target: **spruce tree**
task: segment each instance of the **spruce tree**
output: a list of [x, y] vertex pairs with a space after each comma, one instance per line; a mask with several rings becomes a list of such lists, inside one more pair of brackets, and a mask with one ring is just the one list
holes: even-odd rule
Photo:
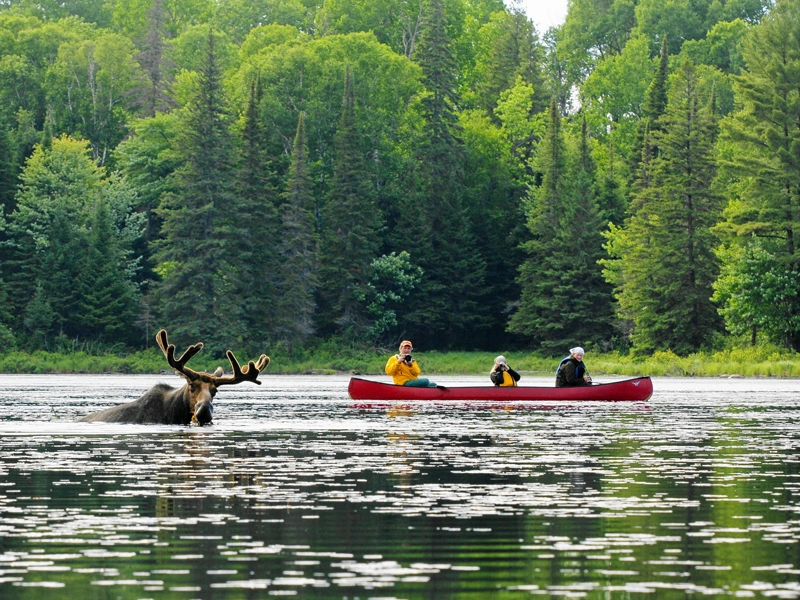
[[295, 347], [302, 344], [314, 331], [315, 295], [318, 284], [318, 247], [313, 210], [314, 205], [307, 168], [307, 154], [304, 115], [302, 111], [299, 115], [284, 203], [281, 209], [281, 240], [279, 250], [281, 265], [278, 300], [276, 307], [276, 331], [278, 339], [287, 344], [290, 355]]
[[666, 110], [654, 139], [660, 154], [653, 159], [650, 183], [637, 194], [633, 212], [622, 229], [613, 230], [609, 237], [608, 251], [618, 263], [607, 262], [609, 279], [614, 284], [621, 315], [633, 323], [632, 341], [637, 351], [643, 353], [669, 349], [680, 354], [690, 353], [704, 347], [720, 326], [720, 320], [710, 299], [713, 292], [712, 285], [718, 271], [717, 261], [713, 251], [715, 240], [710, 231], [721, 217], [722, 201], [710, 188], [716, 173], [714, 152], [717, 124], [709, 106], [700, 98], [695, 67], [688, 59], [681, 66], [673, 81]]
[[7, 129], [0, 124], [0, 210], [0, 214], [8, 215], [14, 210], [14, 199], [17, 189], [18, 170], [16, 156], [16, 149], [13, 144], [11, 137]]
[[164, 5], [164, 0], [154, 0], [152, 6], [147, 14], [147, 28], [141, 51], [135, 57], [142, 69], [146, 78], [145, 83], [131, 92], [135, 100], [132, 105], [138, 106], [145, 117], [153, 117], [158, 112], [165, 112], [178, 105], [172, 96], [171, 89], [173, 78], [170, 73], [174, 65], [169, 57], [170, 44], [165, 40], [167, 31], [166, 27], [167, 15]]
[[603, 279], [598, 261], [602, 254], [601, 222], [596, 203], [595, 167], [589, 149], [585, 120], [575, 155], [570, 161], [561, 127], [561, 119], [554, 96], [550, 109], [547, 135], [542, 141], [537, 165], [543, 174], [541, 185], [532, 192], [533, 207], [528, 219], [532, 238], [525, 246], [529, 256], [520, 269], [521, 298], [519, 308], [510, 321], [509, 330], [531, 337], [540, 350], [550, 353], [563, 352], [572, 345], [610, 344], [614, 332], [611, 288]]
[[443, 0], [429, 0], [425, 8], [422, 35], [414, 54], [423, 71], [423, 81], [429, 93], [423, 97], [423, 110], [426, 121], [426, 134], [417, 150], [419, 163], [419, 202], [404, 209], [403, 222], [424, 221], [406, 226], [405, 249], [409, 251], [412, 261], [423, 269], [424, 275], [417, 292], [408, 301], [408, 311], [401, 318], [401, 323], [420, 346], [428, 348], [471, 347], [470, 342], [486, 322], [483, 301], [485, 272], [485, 260], [476, 249], [470, 223], [463, 204], [463, 143], [458, 137], [456, 67], [447, 35]]
[[107, 203], [102, 199], [96, 203], [87, 242], [85, 266], [81, 278], [82, 306], [80, 314], [75, 316], [84, 337], [103, 338], [107, 341], [132, 343], [136, 340], [132, 326], [137, 316], [139, 305], [139, 295], [136, 287], [127, 276], [126, 257], [124, 249], [120, 247]]
[[496, 23], [498, 33], [491, 41], [491, 45], [483, 79], [479, 83], [477, 91], [482, 105], [491, 116], [501, 92], [513, 87], [518, 77], [534, 87], [534, 101], [531, 111], [531, 115], [547, 109], [547, 98], [542, 93], [544, 86], [542, 67], [544, 60], [544, 51], [537, 34], [534, 23], [518, 8], [501, 14]]
[[156, 242], [156, 256], [162, 278], [157, 294], [161, 322], [182, 339], [204, 342], [217, 352], [239, 344], [246, 334], [242, 308], [238, 294], [243, 287], [241, 258], [233, 252], [234, 242], [238, 237], [240, 220], [250, 216], [241, 214], [235, 187], [233, 139], [229, 128], [231, 119], [222, 87], [222, 76], [216, 53], [214, 35], [210, 32], [205, 60], [199, 75], [199, 85], [186, 111], [185, 133], [181, 149], [185, 163], [175, 174], [175, 192], [164, 196], [159, 211], [163, 218], [162, 239]]
[[242, 157], [239, 173], [240, 214], [247, 215], [241, 222], [240, 234], [234, 238], [233, 249], [242, 272], [240, 280], [244, 287], [239, 291], [247, 327], [247, 342], [253, 345], [253, 352], [262, 351], [274, 333], [277, 292], [276, 288], [279, 276], [280, 262], [278, 251], [280, 228], [277, 209], [278, 202], [277, 193], [271, 182], [273, 176], [271, 163], [264, 148], [266, 137], [260, 114], [261, 82], [257, 79], [251, 82], [249, 101], [244, 117], [244, 125], [242, 135]]
[[348, 331], [357, 336], [364, 336], [370, 324], [365, 300], [372, 274], [371, 262], [378, 256], [378, 233], [382, 220], [371, 189], [363, 155], [355, 115], [355, 97], [352, 70], [347, 66], [345, 77], [345, 87], [342, 112], [334, 142], [334, 167], [326, 203], [322, 212], [322, 221], [320, 267], [320, 291], [323, 302], [322, 327], [334, 324], [339, 331]]
[[667, 39], [663, 38], [661, 48], [659, 66], [647, 91], [642, 107], [642, 113], [641, 118], [637, 125], [637, 131], [631, 161], [631, 175], [637, 175], [645, 144], [650, 143], [648, 151], [652, 157], [658, 154], [658, 150], [653, 144], [653, 139], [645, 140], [648, 133], [661, 130], [660, 118], [665, 112], [667, 105], [668, 72], [669, 62]]

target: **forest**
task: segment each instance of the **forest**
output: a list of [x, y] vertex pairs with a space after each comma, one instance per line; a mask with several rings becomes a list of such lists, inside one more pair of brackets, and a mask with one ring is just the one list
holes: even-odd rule
[[161, 326], [183, 344], [202, 340], [216, 354], [229, 347], [252, 355], [278, 348], [290, 354], [322, 342], [381, 349], [411, 338], [420, 350], [529, 350], [551, 356], [573, 346], [645, 356], [665, 350], [680, 356], [707, 349], [768, 343], [800, 352], [800, 0], [571, 0], [564, 25], [540, 32], [517, 4], [490, 0], [0, 0], [0, 349], [64, 351], [86, 342], [108, 351], [144, 349]]

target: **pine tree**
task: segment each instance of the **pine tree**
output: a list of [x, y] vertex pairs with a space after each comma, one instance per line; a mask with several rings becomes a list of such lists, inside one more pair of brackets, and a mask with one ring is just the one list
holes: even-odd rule
[[281, 211], [281, 221], [282, 227], [279, 254], [281, 261], [281, 274], [276, 312], [276, 331], [279, 339], [287, 343], [290, 355], [295, 347], [302, 344], [314, 331], [314, 318], [316, 307], [314, 298], [318, 283], [318, 248], [313, 211], [313, 199], [310, 192], [311, 186], [307, 171], [307, 154], [304, 115], [302, 111], [299, 116], [286, 192], [284, 196], [285, 201]]
[[347, 66], [345, 77], [345, 88], [342, 112], [334, 142], [334, 167], [327, 200], [322, 212], [320, 271], [320, 290], [323, 301], [323, 327], [334, 323], [340, 331], [348, 331], [357, 336], [364, 336], [369, 326], [369, 315], [365, 301], [372, 272], [371, 262], [378, 256], [378, 232], [382, 219], [373, 197], [361, 148], [355, 115], [355, 97], [352, 70]]
[[713, 248], [715, 241], [710, 231], [721, 215], [722, 200], [710, 190], [716, 171], [714, 152], [717, 125], [715, 117], [699, 96], [697, 74], [693, 64], [687, 60], [681, 66], [673, 82], [666, 111], [660, 123], [662, 130], [653, 134], [660, 154], [653, 159], [650, 184], [639, 192], [633, 205], [635, 210], [622, 229], [614, 229], [609, 236], [608, 251], [619, 264], [608, 264], [608, 279], [614, 285], [622, 316], [634, 324], [632, 340], [637, 351], [643, 353], [669, 349], [681, 354], [696, 351], [707, 344], [712, 334], [720, 328], [720, 320], [711, 301], [712, 285], [718, 270]]
[[[800, 162], [797, 157], [800, 146], [800, 103], [797, 99], [797, 75], [800, 70], [800, 0], [779, 0], [759, 25], [754, 26], [745, 40], [743, 54], [747, 67], [735, 80], [735, 90], [742, 106], [731, 119], [726, 119], [725, 136], [732, 151], [732, 159], [723, 164], [724, 172], [738, 201], [727, 208], [724, 230], [733, 234], [727, 242], [748, 245], [752, 236], [758, 237], [760, 245], [776, 259], [776, 272], [763, 273], [764, 279], [780, 277], [783, 272], [800, 279]], [[784, 310], [785, 316], [771, 324], [772, 329], [783, 329], [789, 346], [800, 352], [800, 297], [794, 295]]]
[[173, 175], [176, 179], [175, 192], [164, 197], [159, 211], [163, 218], [162, 239], [157, 241], [157, 259], [162, 277], [157, 294], [162, 321], [177, 336], [190, 340], [202, 340], [216, 352], [240, 344], [246, 334], [242, 307], [236, 294], [242, 289], [243, 270], [239, 258], [232, 250], [239, 233], [239, 221], [250, 216], [241, 214], [235, 190], [233, 139], [229, 128], [230, 116], [222, 87], [222, 76], [216, 55], [214, 35], [210, 31], [206, 59], [199, 75], [199, 86], [187, 110], [184, 141], [181, 148], [186, 163]]
[[404, 211], [404, 223], [413, 220], [425, 221], [406, 227], [406, 246], [412, 261], [423, 269], [424, 275], [418, 291], [409, 300], [408, 311], [401, 319], [403, 325], [421, 346], [429, 348], [470, 347], [469, 341], [485, 322], [483, 296], [485, 273], [485, 262], [476, 249], [469, 221], [462, 202], [463, 178], [463, 142], [458, 138], [456, 68], [447, 34], [443, 0], [430, 0], [426, 7], [421, 38], [415, 50], [415, 56], [423, 70], [423, 80], [428, 92], [423, 99], [423, 109], [426, 120], [427, 134], [417, 151], [419, 163], [419, 203], [409, 205]]

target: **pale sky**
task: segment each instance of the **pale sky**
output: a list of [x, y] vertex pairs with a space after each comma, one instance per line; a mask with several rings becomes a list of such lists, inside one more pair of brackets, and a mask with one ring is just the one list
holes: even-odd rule
[[563, 24], [567, 11], [567, 0], [515, 0], [509, 0], [508, 5], [518, 4], [523, 10], [534, 22], [540, 34], [544, 34], [551, 26]]

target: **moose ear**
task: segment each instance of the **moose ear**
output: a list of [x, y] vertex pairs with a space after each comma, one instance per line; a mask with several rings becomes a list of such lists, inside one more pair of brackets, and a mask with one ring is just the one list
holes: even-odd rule
[[224, 369], [220, 366], [219, 365], [214, 373], [214, 377], [221, 377], [223, 374], [224, 373]]

